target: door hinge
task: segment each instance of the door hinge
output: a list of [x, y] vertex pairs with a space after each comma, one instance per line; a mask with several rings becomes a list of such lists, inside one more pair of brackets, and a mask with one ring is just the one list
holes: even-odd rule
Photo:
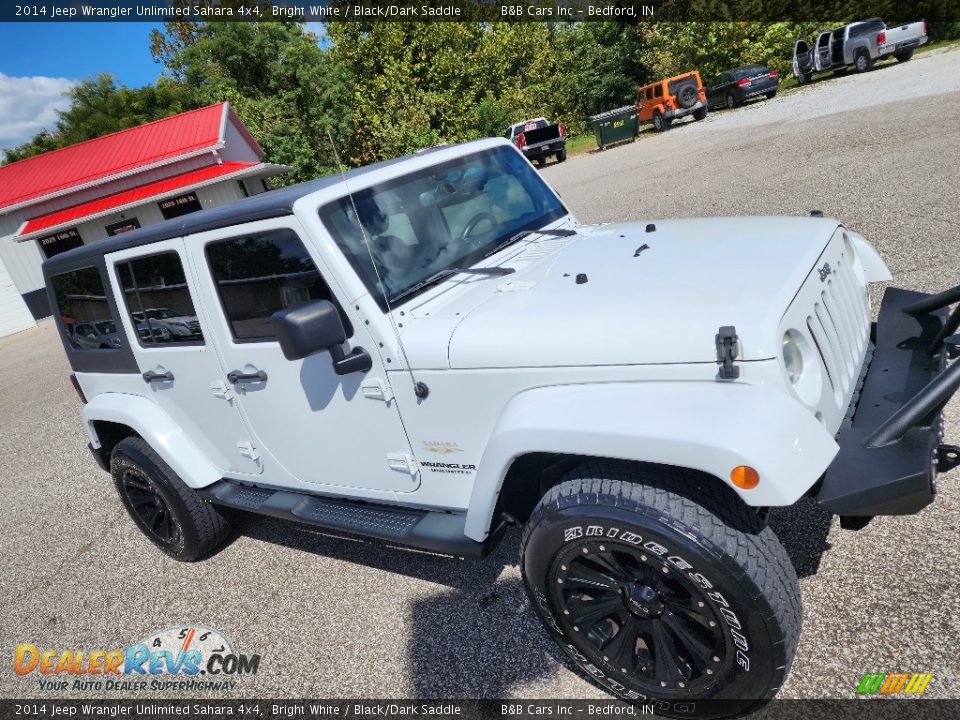
[[364, 398], [387, 402], [391, 401], [394, 397], [391, 386], [383, 380], [379, 378], [371, 378], [362, 383], [361, 390]]
[[214, 397], [229, 401], [233, 399], [235, 391], [222, 381], [218, 381], [210, 383], [210, 389], [212, 390]]
[[717, 361], [720, 366], [719, 371], [719, 379], [732, 380], [740, 377], [740, 368], [735, 365], [734, 360], [739, 356], [739, 340], [734, 326], [721, 326], [715, 338], [717, 355]]
[[413, 476], [417, 475], [418, 469], [418, 465], [413, 456], [408, 453], [387, 453], [387, 459], [388, 467], [392, 470], [400, 472], [405, 472]]
[[240, 455], [255, 461], [259, 461], [260, 455], [258, 451], [251, 442], [245, 441], [243, 442], [238, 442], [237, 446]]

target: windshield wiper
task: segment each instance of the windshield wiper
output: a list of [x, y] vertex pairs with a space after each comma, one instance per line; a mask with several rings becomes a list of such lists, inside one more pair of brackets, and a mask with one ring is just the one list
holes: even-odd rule
[[489, 276], [502, 276], [514, 273], [515, 269], [511, 267], [506, 267], [499, 266], [495, 267], [465, 268], [457, 267], [445, 268], [431, 275], [403, 291], [399, 294], [391, 298], [390, 302], [394, 303], [420, 290], [429, 285], [456, 274], [471, 274]]
[[485, 253], [484, 257], [488, 257], [528, 235], [533, 234], [551, 235], [561, 237], [569, 237], [577, 234], [577, 231], [567, 228], [554, 228], [550, 229], [529, 229], [520, 231], [511, 236], [507, 239], [497, 244], [487, 252]]

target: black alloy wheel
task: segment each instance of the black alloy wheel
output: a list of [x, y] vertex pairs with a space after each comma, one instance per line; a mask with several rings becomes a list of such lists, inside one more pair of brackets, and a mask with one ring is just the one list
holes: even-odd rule
[[799, 587], [789, 557], [770, 527], [729, 488], [712, 478], [684, 470], [603, 460], [585, 460], [571, 468], [541, 500], [526, 523], [521, 544], [521, 571], [531, 603], [549, 634], [580, 672], [615, 696], [631, 702], [655, 702], [659, 716], [715, 718], [741, 715], [772, 699], [784, 682], [794, 655], [802, 617]]
[[120, 441], [110, 452], [110, 471], [122, 503], [136, 525], [150, 541], [168, 555], [179, 561], [191, 562], [207, 557], [223, 545], [229, 536], [231, 527], [228, 517], [213, 504], [207, 501], [195, 490], [187, 485], [142, 437], [130, 436]]
[[682, 573], [672, 569], [658, 557], [633, 547], [613, 542], [594, 542], [572, 547], [556, 561], [556, 604], [562, 611], [561, 622], [569, 635], [592, 647], [607, 662], [620, 668], [635, 683], [653, 696], [671, 690], [686, 690], [693, 693], [714, 684], [718, 672], [726, 669], [731, 660], [731, 652], [720, 626], [721, 619], [707, 604], [708, 598]]
[[129, 506], [141, 522], [142, 529], [157, 543], [163, 546], [173, 546], [179, 541], [182, 531], [174, 516], [170, 507], [150, 479], [136, 468], [126, 467], [121, 474], [121, 482], [123, 490], [129, 502]]

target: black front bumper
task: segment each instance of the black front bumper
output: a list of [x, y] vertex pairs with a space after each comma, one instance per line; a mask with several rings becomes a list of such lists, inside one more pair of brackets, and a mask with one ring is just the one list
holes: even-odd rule
[[912, 515], [928, 505], [934, 497], [936, 475], [957, 464], [957, 448], [942, 445], [942, 408], [960, 386], [960, 362], [947, 366], [947, 361], [956, 344], [951, 337], [960, 321], [960, 306], [947, 319], [946, 306], [960, 298], [960, 287], [935, 296], [894, 288], [887, 288], [873, 332], [875, 351], [837, 439], [840, 449], [825, 475], [816, 499], [823, 507], [841, 516]]

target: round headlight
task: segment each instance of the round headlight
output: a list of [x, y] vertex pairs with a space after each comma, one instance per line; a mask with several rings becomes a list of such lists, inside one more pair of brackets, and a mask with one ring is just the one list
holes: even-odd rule
[[798, 385], [803, 373], [803, 357], [798, 339], [794, 331], [789, 330], [783, 335], [782, 350], [785, 368], [790, 382], [794, 385]]

